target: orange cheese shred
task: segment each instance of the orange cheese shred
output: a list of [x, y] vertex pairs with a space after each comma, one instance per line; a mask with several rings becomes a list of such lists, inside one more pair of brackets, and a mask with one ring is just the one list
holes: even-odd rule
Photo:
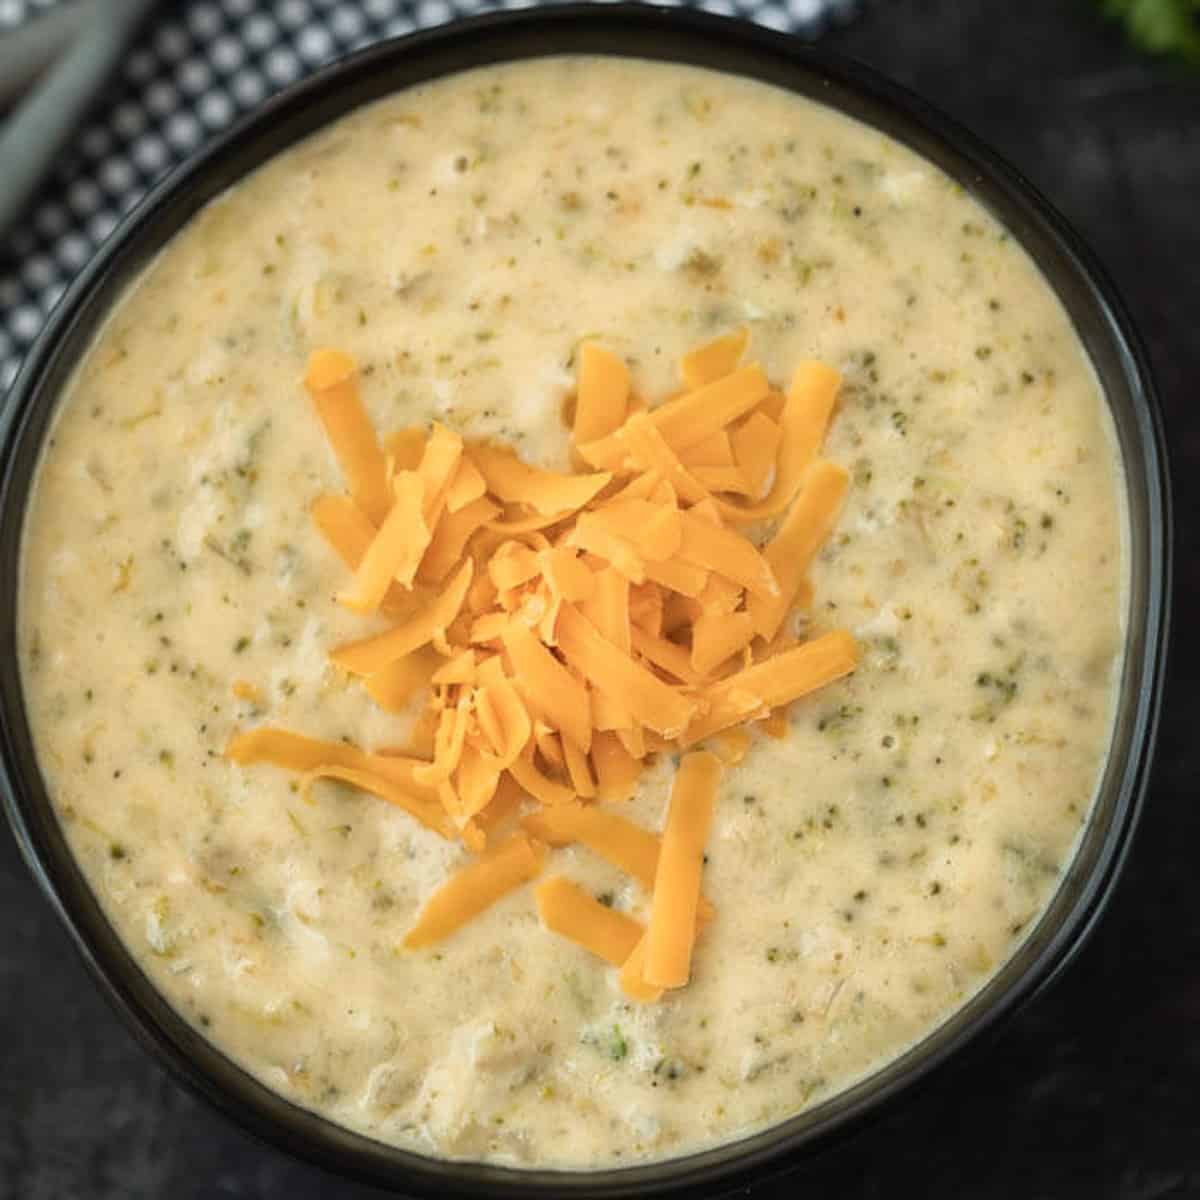
[[393, 479], [394, 503], [359, 563], [350, 587], [337, 596], [340, 602], [363, 614], [373, 613], [378, 609], [393, 581], [411, 588], [422, 556], [430, 541], [430, 533], [422, 512], [424, 492], [421, 477], [406, 470]]
[[633, 718], [619, 698], [596, 690], [590, 690], [589, 695], [591, 706], [591, 722], [597, 732], [625, 730], [632, 727]]
[[702, 567], [677, 559], [667, 562], [651, 562], [646, 564], [646, 577], [649, 581], [659, 584], [682, 597], [691, 598], [698, 597], [704, 590], [709, 580], [709, 571]]
[[532, 722], [517, 690], [507, 678], [502, 677], [477, 689], [476, 710], [480, 726], [498, 763], [498, 769], [503, 770], [517, 759], [527, 744], [532, 731]]
[[551, 590], [564, 600], [577, 603], [588, 600], [594, 591], [596, 577], [571, 548], [560, 546], [539, 551], [542, 572]]
[[682, 536], [680, 516], [673, 504], [656, 503], [640, 499], [622, 499], [608, 504], [586, 517], [597, 522], [611, 533], [628, 541], [645, 561], [662, 561], [670, 559], [679, 552]]
[[588, 441], [576, 441], [574, 449], [579, 458], [594, 468], [609, 471], [621, 471], [626, 467], [628, 454], [627, 447], [619, 429], [608, 435]]
[[663, 630], [664, 598], [662, 590], [656, 586], [643, 586], [631, 587], [629, 618], [631, 625], [653, 636], [660, 636]]
[[779, 594], [779, 587], [771, 566], [753, 543], [736, 532], [698, 517], [692, 511], [680, 514], [682, 533], [679, 557], [689, 564], [709, 570], [735, 582], [754, 594], [771, 597]]
[[721, 430], [687, 447], [679, 453], [679, 457], [682, 464], [693, 470], [698, 467], [708, 467], [731, 468], [736, 466], [731, 437], [725, 430]]
[[564, 740], [542, 721], [534, 721], [534, 737], [537, 751], [546, 762], [555, 768], [566, 769], [566, 761], [563, 749]]
[[642, 583], [646, 576], [646, 564], [632, 543], [610, 529], [600, 519], [599, 514], [589, 512], [581, 515], [568, 536], [567, 545], [590, 553], [606, 561], [629, 580], [635, 583]]
[[787, 735], [790, 729], [786, 708], [781, 708], [772, 711], [769, 716], [761, 719], [759, 724], [768, 736], [776, 740], [783, 740]]
[[711, 493], [681, 462], [675, 449], [666, 440], [654, 421], [645, 413], [636, 413], [628, 419], [616, 436], [624, 441], [631, 460], [643, 470], [655, 472], [672, 485], [679, 496], [691, 504], [709, 498]]
[[355, 502], [376, 525], [382, 523], [391, 505], [385, 459], [375, 431], [359, 394], [356, 364], [350, 356], [339, 351], [325, 349], [314, 352], [309, 360], [305, 383]]
[[226, 746], [225, 755], [229, 760], [242, 765], [265, 763], [301, 772], [307, 772], [324, 765], [338, 765], [366, 771], [380, 771], [400, 780], [408, 777], [387, 769], [389, 762], [404, 762], [401, 758], [389, 759], [381, 755], [373, 755], [347, 743], [321, 740], [269, 726], [258, 726], [246, 731], [234, 734]]
[[384, 439], [383, 448], [393, 476], [401, 471], [418, 469], [425, 452], [427, 437], [425, 430], [418, 427], [411, 427], [392, 432]]
[[691, 655], [691, 665], [695, 673], [702, 676], [708, 674], [721, 663], [750, 643], [755, 631], [753, 621], [749, 612], [713, 612], [703, 614], [694, 622]]
[[576, 442], [584, 442], [603, 437], [618, 428], [626, 416], [630, 386], [628, 369], [620, 358], [592, 342], [584, 342], [578, 350], [577, 394], [573, 432]]
[[611, 474], [607, 472], [585, 475], [567, 475], [535, 468], [521, 461], [513, 450], [488, 444], [478, 444], [471, 447], [470, 456], [484, 478], [491, 494], [507, 503], [527, 504], [543, 516], [573, 512], [587, 504], [610, 482]]
[[569, 803], [528, 814], [522, 818], [522, 825], [533, 835], [550, 844], [559, 846], [577, 841], [585, 845], [601, 858], [636, 879], [648, 890], [653, 888], [660, 848], [659, 837], [609, 810], [575, 803]]
[[580, 609], [604, 637], [626, 655], [631, 653], [630, 594], [630, 582], [619, 571], [609, 568], [595, 574], [593, 595]]
[[558, 633], [560, 648], [566, 660], [598, 689], [624, 705], [635, 719], [666, 737], [677, 737], [686, 727], [696, 710], [696, 704], [660, 679], [609, 642], [574, 606], [564, 604], [560, 613]]
[[852, 636], [838, 629], [740, 671], [709, 686], [704, 693], [709, 709], [689, 726], [682, 740], [684, 744], [691, 744], [734, 724], [768, 715], [770, 709], [787, 703], [852, 672], [857, 664], [857, 645]]
[[[310, 509], [310, 515], [324, 538], [352, 572], [357, 569], [376, 535], [376, 528], [350, 497], [328, 493], [317, 497]], [[388, 616], [397, 617], [410, 611], [414, 607], [413, 598], [396, 583], [387, 588], [381, 607]]]
[[486, 808], [493, 796], [499, 781], [501, 769], [497, 757], [467, 745], [464, 749], [455, 777], [455, 792], [457, 799], [456, 821], [462, 825]]
[[734, 458], [744, 480], [746, 493], [756, 500], [760, 499], [771, 478], [782, 437], [782, 431], [779, 425], [760, 410], [751, 414], [746, 420], [733, 430], [730, 436]]
[[460, 837], [464, 845], [474, 854], [481, 855], [488, 848], [488, 839], [486, 833], [477, 817], [466, 820], [463, 824], [459, 832]]
[[427, 705], [420, 715], [410, 731], [407, 745], [403, 752], [416, 757], [416, 761], [423, 763], [431, 757], [434, 751], [436, 728], [440, 713], [435, 705]]
[[[559, 847], [576, 842], [584, 845], [599, 857], [635, 879], [648, 891], [653, 891], [661, 846], [659, 836], [608, 810], [569, 802], [556, 808], [525, 814], [520, 823], [530, 834], [549, 845]], [[701, 916], [706, 919], [714, 915], [715, 910], [707, 898], [701, 897], [698, 908]]]
[[615, 733], [608, 731], [597, 731], [593, 740], [592, 757], [597, 779], [597, 798], [606, 802], [621, 802], [629, 799], [634, 793], [642, 767], [628, 752]]
[[433, 583], [441, 582], [461, 560], [468, 542], [475, 533], [493, 520], [501, 512], [500, 507], [485, 497], [479, 497], [456, 511], [445, 513], [438, 523], [418, 571], [418, 578]]
[[[440, 713], [434, 738], [433, 761], [414, 768], [414, 777], [420, 785], [430, 788], [441, 788], [451, 777], [461, 761], [466, 744], [466, 739], [474, 698], [467, 693], [462, 695], [454, 706], [445, 708]], [[457, 815], [457, 797], [451, 805]]]
[[661, 999], [664, 989], [648, 984], [645, 979], [645, 959], [647, 947], [647, 938], [644, 934], [622, 966], [619, 975], [620, 986], [627, 997], [639, 1003], [654, 1003]]
[[755, 408], [770, 390], [767, 378], [760, 366], [752, 365], [734, 371], [664, 404], [650, 412], [649, 417], [663, 438], [677, 453], [723, 429]]
[[690, 466], [687, 468], [698, 483], [711, 493], [747, 493], [749, 489], [744, 473], [736, 467]]
[[508, 769], [515, 781], [528, 793], [544, 805], [552, 807], [569, 803], [575, 799], [576, 793], [572, 788], [556, 783], [538, 769], [531, 757], [524, 756], [511, 763]]
[[802, 614], [808, 614], [812, 611], [814, 596], [814, 590], [810, 579], [806, 577], [800, 580], [797, 586], [794, 604], [795, 610]]
[[840, 629], [815, 638], [748, 668], [712, 686], [710, 696], [727, 690], [742, 689], [757, 694], [768, 708], [773, 708], [785, 704], [814, 689], [853, 671], [857, 663], [857, 644], [851, 635]]
[[682, 631], [686, 631], [693, 621], [702, 614], [705, 610], [696, 597], [704, 591], [703, 583], [694, 596], [685, 595], [677, 591], [671, 591], [663, 601], [662, 635], [668, 637], [674, 637]]
[[442, 660], [430, 646], [425, 646], [390, 663], [379, 671], [366, 677], [364, 684], [368, 693], [379, 706], [389, 712], [397, 713], [405, 711], [417, 693], [428, 687], [434, 679], [434, 673]]
[[523, 791], [508, 772], [501, 775], [491, 801], [483, 811], [473, 818], [473, 822], [483, 835], [486, 843], [490, 844], [491, 839], [509, 824], [510, 819], [518, 814], [524, 795]]
[[596, 796], [596, 785], [588, 757], [570, 738], [561, 738], [561, 745], [564, 759], [571, 785], [580, 797], [589, 798]]
[[591, 749], [592, 727], [588, 718], [589, 708], [586, 689], [533, 634], [529, 628], [516, 622], [509, 622], [502, 634], [503, 646], [513, 665], [516, 679], [532, 711], [560, 730], [586, 753]]
[[411, 794], [395, 782], [366, 771], [352, 767], [328, 764], [311, 768], [302, 778], [302, 787], [305, 791], [315, 780], [328, 779], [348, 784], [383, 799], [407, 812], [428, 828], [448, 839], [454, 837], [454, 832], [447, 822], [440, 808]]
[[749, 339], [749, 330], [744, 326], [687, 352], [681, 359], [681, 374], [686, 388], [694, 390], [730, 374], [736, 367], [746, 349]]
[[647, 756], [646, 733], [644, 728], [635, 722], [631, 722], [627, 727], [618, 728], [614, 731], [618, 739], [632, 760], [638, 761], [642, 760]]
[[355, 570], [363, 558], [377, 533], [376, 527], [350, 497], [328, 493], [318, 497], [310, 507], [310, 516], [328, 543], [351, 570]]
[[487, 486], [481, 473], [469, 457], [463, 456], [460, 460], [454, 476], [446, 491], [446, 507], [448, 512], [455, 513], [486, 494]]
[[511, 620], [505, 612], [485, 612], [474, 620], [471, 624], [469, 634], [469, 639], [472, 643], [483, 644], [498, 642]]
[[662, 637], [655, 636], [639, 628], [634, 628], [632, 632], [633, 647], [642, 658], [684, 683], [698, 684], [703, 673], [693, 666], [692, 657], [686, 647]]
[[443, 940], [509, 893], [536, 876], [541, 870], [545, 852], [543, 847], [522, 834], [516, 834], [494, 848], [486, 850], [477, 860], [464, 866], [436, 890], [425, 904], [416, 923], [402, 941], [407, 949], [424, 948]]
[[446, 685], [453, 684], [473, 684], [477, 677], [477, 652], [470, 647], [447, 661], [426, 647], [425, 653], [431, 653], [435, 665], [431, 677], [431, 683]]
[[743, 589], [732, 581], [714, 573], [709, 578], [703, 590], [696, 598], [700, 606], [701, 613], [727, 614], [737, 610], [744, 596]]
[[745, 728], [725, 730], [713, 738], [711, 743], [713, 750], [726, 766], [738, 765], [744, 759], [751, 746], [751, 736]]
[[424, 486], [423, 518], [430, 527], [434, 526], [446, 505], [448, 492], [456, 477], [463, 458], [463, 441], [460, 435], [435, 422], [418, 470]]
[[416, 769], [424, 765], [424, 761], [406, 753], [381, 751], [367, 755], [365, 768], [371, 772], [396, 783], [424, 799], [428, 799], [432, 802], [434, 798], [433, 792], [420, 784], [416, 777]]
[[614, 966], [620, 966], [629, 958], [644, 932], [643, 928], [636, 920], [602, 904], [577, 885], [560, 876], [551, 876], [538, 884], [533, 891], [541, 922], [549, 929], [573, 941]]
[[779, 591], [774, 597], [757, 595], [749, 600], [747, 607], [753, 619], [756, 634], [768, 640], [774, 638], [788, 612], [794, 605], [803, 579], [816, 553], [833, 528], [848, 486], [848, 473], [836, 464], [819, 460], [811, 466], [800, 492], [763, 554], [779, 584]]
[[672, 790], [656, 872], [643, 975], [645, 982], [654, 987], [672, 988], [684, 986], [689, 980], [699, 904], [703, 857], [712, 822], [721, 769], [720, 760], [708, 752], [694, 752], [682, 757]]
[[436, 796], [416, 780], [415, 770], [426, 764], [406, 756], [367, 752], [348, 743], [325, 741], [268, 726], [260, 726], [232, 736], [224, 756], [240, 765], [266, 763], [305, 774], [329, 766], [347, 769], [391, 782], [424, 804], [436, 804]]
[[799, 490], [805, 472], [823, 438], [831, 416], [841, 382], [841, 376], [835, 369], [818, 362], [800, 363], [794, 373], [780, 420], [781, 434], [774, 481], [766, 498], [755, 504], [744, 506], [718, 500], [718, 507], [725, 518], [736, 523], [747, 523], [775, 516], [784, 510]]
[[536, 551], [516, 541], [506, 541], [493, 553], [488, 563], [488, 572], [497, 589], [502, 590], [518, 587], [539, 575], [543, 567]]
[[547, 529], [562, 523], [570, 518], [575, 510], [570, 509], [544, 514], [539, 512], [529, 513], [524, 505], [515, 505], [502, 510], [502, 519], [489, 521], [487, 528], [498, 535], [511, 536], [526, 534]]
[[350, 673], [358, 675], [371, 675], [433, 640], [435, 634], [446, 629], [458, 614], [471, 581], [474, 566], [469, 558], [463, 564], [449, 584], [430, 606], [388, 632], [339, 646], [330, 653], [331, 660]]

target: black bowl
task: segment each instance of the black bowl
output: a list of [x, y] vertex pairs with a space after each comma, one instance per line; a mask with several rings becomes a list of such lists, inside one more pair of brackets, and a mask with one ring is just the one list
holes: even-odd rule
[[[183, 1080], [250, 1131], [334, 1171], [426, 1195], [578, 1197], [624, 1196], [691, 1186], [704, 1195], [718, 1180], [743, 1182], [851, 1128], [981, 1037], [1056, 976], [1081, 946], [1110, 894], [1132, 837], [1146, 783], [1161, 697], [1168, 624], [1170, 513], [1162, 430], [1145, 356], [1109, 283], [1067, 225], [1019, 175], [964, 131], [916, 98], [861, 66], [747, 24], [678, 9], [577, 5], [485, 16], [369, 48], [288, 89], [160, 185], [123, 224], [64, 297], [27, 360], [0, 416], [0, 663], [0, 792], [23, 854], [99, 984], [141, 1040]], [[403, 87], [482, 64], [562, 53], [601, 53], [693, 64], [759, 79], [833, 106], [897, 139], [939, 166], [989, 209], [1025, 247], [1064, 303], [1103, 383], [1124, 460], [1130, 526], [1128, 636], [1112, 749], [1088, 828], [1052, 902], [1019, 950], [982, 991], [917, 1046], [861, 1083], [808, 1111], [759, 1134], [709, 1151], [663, 1162], [586, 1174], [441, 1162], [393, 1149], [331, 1124], [272, 1093], [208, 1043], [163, 1001], [110, 926], [68, 849], [36, 763], [15, 664], [18, 567], [24, 511], [41, 441], [70, 374], [124, 287], [202, 206], [268, 158], [350, 110]]]

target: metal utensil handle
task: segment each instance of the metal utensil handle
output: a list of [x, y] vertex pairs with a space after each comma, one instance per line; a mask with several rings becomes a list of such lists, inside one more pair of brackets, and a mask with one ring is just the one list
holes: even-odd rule
[[0, 35], [0, 109], [9, 109], [32, 86], [39, 76], [74, 42], [93, 18], [93, 5], [86, 0], [67, 0], [17, 28]]
[[88, 23], [59, 62], [35, 91], [18, 107], [0, 132], [0, 238], [7, 232], [46, 173], [63, 142], [74, 131], [110, 75], [127, 44], [155, 0], [91, 0]]

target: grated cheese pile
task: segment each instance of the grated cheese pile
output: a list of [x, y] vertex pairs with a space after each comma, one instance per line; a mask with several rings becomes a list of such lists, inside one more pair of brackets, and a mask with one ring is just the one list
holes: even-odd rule
[[[346, 480], [349, 493], [320, 495], [311, 508], [315, 525], [353, 573], [337, 600], [357, 613], [387, 618], [386, 631], [334, 648], [331, 662], [361, 680], [376, 704], [397, 713], [428, 692], [410, 748], [372, 752], [263, 725], [233, 737], [226, 754], [238, 764], [269, 763], [303, 772], [306, 790], [317, 779], [337, 780], [390, 801], [444, 838], [460, 840], [475, 857], [433, 893], [403, 943], [412, 950], [436, 943], [542, 870], [549, 849], [579, 842], [640, 882], [651, 896], [648, 925], [606, 907], [567, 879], [550, 875], [534, 889], [541, 922], [619, 968], [624, 992], [646, 1002], [688, 982], [696, 934], [715, 912], [701, 892], [701, 868], [723, 764], [739, 762], [749, 747], [748, 721], [782, 737], [785, 705], [854, 670], [858, 648], [845, 630], [798, 640], [786, 618], [810, 604], [806, 570], [836, 520], [848, 482], [842, 467], [817, 457], [841, 382], [837, 372], [817, 362], [800, 363], [785, 395], [773, 390], [760, 366], [738, 366], [749, 338], [741, 329], [689, 352], [681, 362], [684, 391], [653, 409], [637, 402], [624, 362], [592, 341], [580, 346], [573, 423], [575, 473], [556, 473], [529, 466], [506, 446], [467, 442], [440, 423], [379, 438], [362, 404], [354, 361], [341, 351], [319, 350], [311, 356], [305, 383]], [[632, 796], [647, 758], [663, 751], [681, 754], [661, 838], [606, 807]], [[773, 520], [774, 535], [761, 547], [744, 531]]]

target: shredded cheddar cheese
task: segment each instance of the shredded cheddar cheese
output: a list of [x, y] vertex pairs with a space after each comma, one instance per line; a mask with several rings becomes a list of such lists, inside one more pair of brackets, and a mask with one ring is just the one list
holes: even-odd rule
[[645, 960], [648, 944], [647, 935], [643, 934], [634, 949], [628, 957], [620, 970], [619, 979], [622, 990], [629, 998], [642, 1003], [654, 1003], [660, 999], [664, 989], [652, 985], [646, 982], [644, 974], [645, 970]]
[[580, 347], [578, 383], [574, 425], [575, 442], [587, 442], [604, 436], [616, 430], [625, 419], [630, 387], [628, 369], [621, 359], [593, 342], [586, 342]]
[[630, 957], [645, 932], [637, 921], [602, 904], [581, 888], [561, 876], [553, 876], [536, 886], [534, 893], [539, 914], [546, 927], [574, 941], [615, 966], [621, 966]]
[[683, 356], [680, 366], [682, 378], [689, 389], [698, 389], [731, 373], [737, 366], [748, 344], [749, 332], [744, 326], [694, 349]]
[[493, 849], [488, 850], [475, 861], [462, 868], [436, 891], [426, 904], [417, 922], [404, 938], [404, 945], [411, 949], [426, 947], [443, 939], [515, 888], [535, 877], [540, 872], [545, 850], [537, 843], [519, 834]]
[[643, 979], [652, 987], [672, 988], [684, 986], [688, 981], [699, 906], [702, 859], [712, 821], [721, 768], [720, 760], [709, 752], [694, 752], [682, 758], [670, 799], [667, 821], [655, 874], [651, 919], [647, 933]]
[[319, 350], [311, 356], [305, 382], [355, 502], [373, 523], [383, 522], [393, 501], [387, 483], [386, 462], [375, 431], [359, 395], [356, 365], [349, 355], [333, 350]]
[[[317, 496], [310, 511], [318, 530], [352, 573], [337, 599], [362, 615], [382, 614], [390, 628], [334, 648], [329, 657], [388, 712], [402, 713], [426, 697], [408, 749], [372, 752], [264, 726], [234, 736], [225, 753], [236, 764], [270, 763], [300, 773], [305, 794], [318, 779], [333, 779], [381, 797], [467, 852], [469, 860], [430, 896], [403, 944], [413, 950], [439, 942], [540, 872], [548, 850], [578, 842], [638, 882], [648, 899], [648, 924], [604, 906], [566, 879], [551, 876], [534, 890], [542, 924], [620, 968], [620, 986], [631, 999], [649, 1003], [689, 978], [697, 933], [717, 914], [701, 892], [702, 862], [723, 771], [752, 751], [751, 721], [771, 735], [786, 729], [785, 706], [855, 669], [858, 648], [849, 633], [834, 629], [798, 642], [785, 623], [794, 606], [812, 602], [807, 570], [835, 522], [848, 484], [845, 470], [816, 458], [838, 395], [839, 375], [820, 363], [802, 363], [782, 396], [758, 365], [738, 366], [749, 337], [743, 328], [686, 354], [680, 366], [685, 390], [657, 407], [642, 407], [622, 359], [591, 341], [580, 345], [573, 427], [576, 472], [558, 473], [526, 464], [508, 447], [465, 440], [447, 427], [398, 430], [381, 440], [368, 420], [353, 359], [338, 350], [317, 350], [304, 380], [346, 481], [348, 494]], [[633, 795], [648, 759], [662, 750], [679, 752], [711, 738], [712, 750], [691, 750], [679, 760], [662, 838], [616, 814], [610, 806]], [[760, 546], [762, 521], [775, 521], [773, 534]]]
[[355, 572], [351, 586], [337, 597], [342, 603], [364, 615], [376, 612], [393, 582], [398, 582], [402, 587], [411, 588], [417, 568], [430, 540], [429, 530], [422, 510], [424, 490], [420, 475], [406, 470], [393, 479], [394, 502], [383, 523], [367, 547]]

